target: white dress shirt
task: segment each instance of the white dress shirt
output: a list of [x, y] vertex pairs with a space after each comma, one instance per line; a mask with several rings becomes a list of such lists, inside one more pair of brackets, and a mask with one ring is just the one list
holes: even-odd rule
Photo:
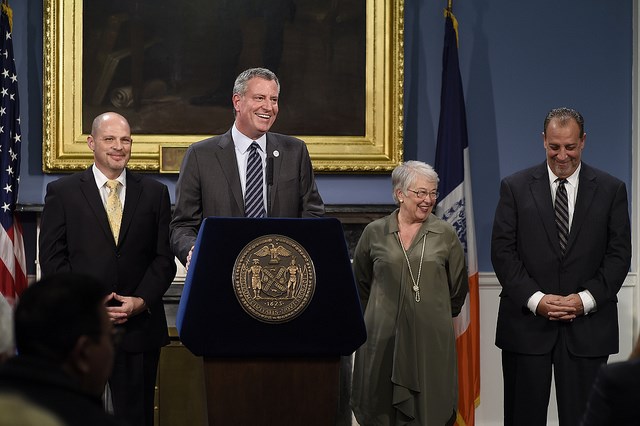
[[[581, 163], [573, 174], [566, 179], [565, 187], [567, 191], [569, 216], [569, 233], [571, 229], [573, 215], [574, 213], [579, 181], [579, 175], [581, 168]], [[585, 315], [596, 310], [596, 301], [588, 290], [583, 290], [578, 293], [582, 301]], [[535, 314], [536, 314], [538, 304], [545, 295], [542, 291], [538, 291], [530, 297], [527, 303], [527, 307]], [[558, 185], [558, 178], [547, 165], [550, 186], [552, 198], [552, 204], [554, 204]]]
[[[232, 138], [234, 143], [237, 162], [240, 178], [243, 196], [246, 191], [246, 176], [247, 164], [249, 155], [248, 150], [254, 140], [241, 133], [236, 127], [235, 122], [231, 129]], [[265, 178], [266, 174], [266, 134], [255, 140], [258, 144], [260, 149], [258, 151], [262, 161], [263, 181], [263, 200], [265, 211], [267, 210], [267, 195]]]
[[[92, 169], [94, 177], [103, 205], [106, 210], [107, 198], [110, 191], [106, 184], [109, 179], [98, 169], [94, 162]], [[126, 170], [123, 169], [122, 173], [115, 179], [121, 184], [118, 188], [118, 194], [120, 202], [121, 202], [123, 211], [124, 211], [124, 205], [126, 193]]]

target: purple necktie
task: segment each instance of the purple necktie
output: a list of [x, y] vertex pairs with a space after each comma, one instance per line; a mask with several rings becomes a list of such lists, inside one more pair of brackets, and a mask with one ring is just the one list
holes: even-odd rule
[[262, 161], [258, 152], [259, 147], [255, 140], [249, 148], [249, 153], [247, 165], [245, 199], [245, 217], [259, 218], [265, 216], [265, 212], [263, 198], [263, 170]]
[[564, 256], [566, 250], [569, 232], [569, 221], [568, 198], [565, 186], [567, 179], [557, 179], [558, 184], [556, 192], [555, 205], [554, 207], [555, 211], [555, 217], [562, 256]]

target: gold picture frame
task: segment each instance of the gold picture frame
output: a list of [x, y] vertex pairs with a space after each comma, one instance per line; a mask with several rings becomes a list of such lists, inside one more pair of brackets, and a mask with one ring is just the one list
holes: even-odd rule
[[[365, 173], [388, 172], [401, 162], [403, 157], [404, 0], [353, 0], [366, 12], [364, 33], [361, 38], [366, 52], [361, 52], [364, 63], [362, 130], [353, 134], [301, 134], [282, 132], [296, 135], [305, 141], [310, 152], [315, 171], [329, 173]], [[92, 113], [86, 105], [94, 93], [83, 93], [83, 71], [88, 67], [83, 61], [83, 43], [88, 43], [83, 22], [83, 0], [44, 0], [43, 171], [48, 173], [74, 171], [86, 168], [94, 159], [86, 144], [88, 134], [87, 121]], [[141, 133], [131, 123], [134, 142], [129, 167], [136, 170], [165, 173], [178, 173], [182, 157], [190, 144], [216, 133], [201, 132], [194, 134], [184, 132], [179, 134], [163, 133], [147, 129]], [[340, 4], [337, 0], [327, 0], [326, 4]], [[292, 108], [306, 108], [298, 102]], [[281, 94], [281, 121], [284, 100]], [[104, 0], [90, 0], [97, 3]], [[326, 93], [327, 98], [334, 93]]]

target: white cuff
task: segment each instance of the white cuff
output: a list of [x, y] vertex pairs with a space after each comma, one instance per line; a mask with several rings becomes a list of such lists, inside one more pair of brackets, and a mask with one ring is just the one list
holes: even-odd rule
[[540, 291], [536, 291], [529, 299], [527, 303], [527, 306], [530, 311], [535, 315], [536, 315], [537, 307], [542, 298], [546, 295]]

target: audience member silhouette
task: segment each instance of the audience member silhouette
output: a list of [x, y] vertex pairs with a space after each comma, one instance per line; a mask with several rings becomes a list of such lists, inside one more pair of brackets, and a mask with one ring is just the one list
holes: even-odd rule
[[638, 407], [640, 403], [640, 335], [634, 349], [627, 361], [608, 364], [603, 365], [599, 370], [591, 390], [586, 409], [582, 421], [582, 426], [629, 425], [635, 425], [639, 423]]
[[[109, 318], [104, 304], [107, 293], [104, 286], [94, 278], [77, 274], [65, 273], [51, 275], [27, 288], [19, 300], [14, 317], [17, 354], [0, 366], [0, 393], [5, 401], [7, 395], [15, 395], [52, 413], [66, 425], [121, 425], [116, 419], [104, 412], [100, 397], [112, 369], [116, 334]], [[16, 411], [2, 416], [23, 415]]]

